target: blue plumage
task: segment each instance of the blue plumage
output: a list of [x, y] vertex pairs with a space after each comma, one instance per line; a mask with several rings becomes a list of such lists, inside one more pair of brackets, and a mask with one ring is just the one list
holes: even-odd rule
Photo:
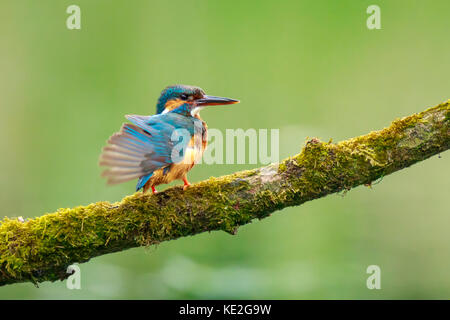
[[173, 86], [169, 86], [162, 91], [157, 103], [156, 109], [156, 113], [159, 114], [165, 111], [167, 103], [172, 99], [179, 98], [183, 95], [193, 95], [197, 93], [202, 93], [204, 94], [203, 90], [197, 87], [184, 85], [175, 85]]
[[186, 174], [196, 162], [189, 156], [190, 163], [184, 164], [187, 147], [195, 141], [191, 139], [195, 136], [199, 137], [202, 146], [200, 149], [196, 146], [192, 149], [194, 153], [202, 152], [206, 146], [206, 126], [198, 115], [198, 110], [207, 105], [230, 104], [239, 102], [232, 99], [208, 96], [200, 88], [179, 85], [166, 88], [162, 93], [157, 105], [157, 114], [152, 116], [130, 115], [125, 116], [131, 123], [123, 124], [121, 130], [110, 137], [108, 144], [103, 150], [100, 159], [100, 165], [111, 167], [103, 172], [103, 176], [107, 177], [108, 183], [113, 184], [127, 181], [138, 178], [136, 192], [144, 187], [144, 191], [151, 186], [155, 193], [154, 186], [161, 183], [167, 183], [174, 179], [182, 179], [187, 186]]
[[136, 192], [143, 188], [145, 184], [146, 184], [153, 174], [153, 172], [149, 174], [139, 178], [138, 182], [136, 186]]
[[[194, 133], [195, 127], [195, 121], [200, 121], [192, 117], [187, 117], [175, 112], [151, 116], [129, 115], [125, 117], [134, 124], [124, 124], [121, 131], [110, 138], [109, 142], [113, 149], [106, 149], [102, 155], [100, 164], [112, 167], [105, 171], [104, 175], [108, 177], [110, 183], [117, 183], [139, 178], [137, 190], [141, 189], [150, 178], [155, 170], [162, 168], [166, 168], [173, 163], [178, 162], [182, 160], [191, 137]], [[185, 139], [176, 139], [177, 130], [181, 130], [189, 136]], [[174, 147], [179, 153], [174, 155]]]

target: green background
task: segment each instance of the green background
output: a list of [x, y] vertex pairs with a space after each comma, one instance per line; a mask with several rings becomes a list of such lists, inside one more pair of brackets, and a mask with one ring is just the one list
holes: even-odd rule
[[[2, 0], [0, 6], [0, 188], [1, 216], [30, 218], [64, 207], [71, 207], [102, 200], [116, 201], [133, 192], [135, 181], [108, 188], [100, 177], [99, 154], [107, 139], [124, 121], [123, 114], [153, 114], [159, 92], [167, 85], [179, 83], [198, 85], [208, 93], [241, 99], [241, 104], [201, 112], [210, 127], [219, 129], [280, 128], [280, 158], [299, 152], [307, 136], [337, 141], [383, 128], [393, 120], [422, 110], [450, 98], [450, 40], [450, 1], [184, 1]], [[371, 188], [359, 187], [344, 195], [334, 195], [275, 213], [271, 217], [240, 228], [236, 236], [214, 232], [163, 243], [156, 247], [134, 249], [98, 257], [81, 266], [81, 290], [68, 290], [65, 282], [41, 284], [39, 290], [31, 284], [15, 284], [0, 288], [0, 298], [55, 299], [80, 299], [251, 298], [324, 299], [345, 298], [367, 299], [450, 298], [450, 217], [448, 203], [450, 184], [450, 153], [444, 153], [387, 177]], [[256, 165], [198, 165], [189, 173], [192, 182], [249, 168]], [[71, 3], [81, 6], [81, 30], [68, 30], [66, 9]], [[366, 7], [375, 3], [381, 7], [381, 30], [368, 30]], [[370, 264], [381, 267], [381, 290], [368, 290], [366, 269]]]

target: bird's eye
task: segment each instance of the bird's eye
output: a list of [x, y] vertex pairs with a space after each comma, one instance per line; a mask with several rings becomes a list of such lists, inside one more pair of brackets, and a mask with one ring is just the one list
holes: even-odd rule
[[180, 97], [182, 100], [187, 100], [188, 99], [188, 95], [186, 94], [181, 94]]

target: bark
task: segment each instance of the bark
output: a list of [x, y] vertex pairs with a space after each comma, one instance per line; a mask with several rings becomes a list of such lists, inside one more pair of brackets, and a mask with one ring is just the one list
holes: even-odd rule
[[30, 220], [4, 218], [0, 223], [0, 285], [29, 281], [35, 283], [68, 278], [67, 267], [74, 263], [83, 263], [94, 257], [139, 246], [146, 246], [207, 231], [220, 230], [235, 234], [239, 226], [247, 224], [256, 218], [263, 219], [273, 212], [289, 206], [298, 206], [305, 202], [361, 185], [367, 185], [382, 177], [447, 150], [450, 145], [450, 100], [425, 111], [395, 121], [385, 129], [337, 143], [322, 142], [315, 138], [308, 141], [299, 154], [284, 160], [280, 163], [199, 182], [185, 191], [180, 187], [173, 187], [156, 195], [137, 193], [116, 203], [100, 202], [74, 208], [62, 209]]

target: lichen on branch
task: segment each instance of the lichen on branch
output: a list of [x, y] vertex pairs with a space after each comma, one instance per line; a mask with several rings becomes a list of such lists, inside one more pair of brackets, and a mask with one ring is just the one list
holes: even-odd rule
[[118, 203], [100, 202], [69, 209], [63, 209], [29, 220], [5, 218], [0, 222], [0, 285], [29, 281], [35, 283], [68, 278], [67, 267], [72, 264], [85, 262], [94, 257], [139, 246], [146, 246], [207, 231], [220, 230], [235, 234], [239, 226], [249, 223], [256, 218], [261, 219], [284, 207], [300, 205], [305, 202], [364, 184], [369, 185], [377, 179], [449, 149], [450, 145], [450, 100], [426, 111], [394, 121], [388, 128], [337, 143], [323, 142], [315, 138], [309, 140], [299, 154], [284, 160], [280, 163], [199, 182], [185, 191], [180, 187], [173, 187], [155, 195], [138, 193], [127, 197]]

